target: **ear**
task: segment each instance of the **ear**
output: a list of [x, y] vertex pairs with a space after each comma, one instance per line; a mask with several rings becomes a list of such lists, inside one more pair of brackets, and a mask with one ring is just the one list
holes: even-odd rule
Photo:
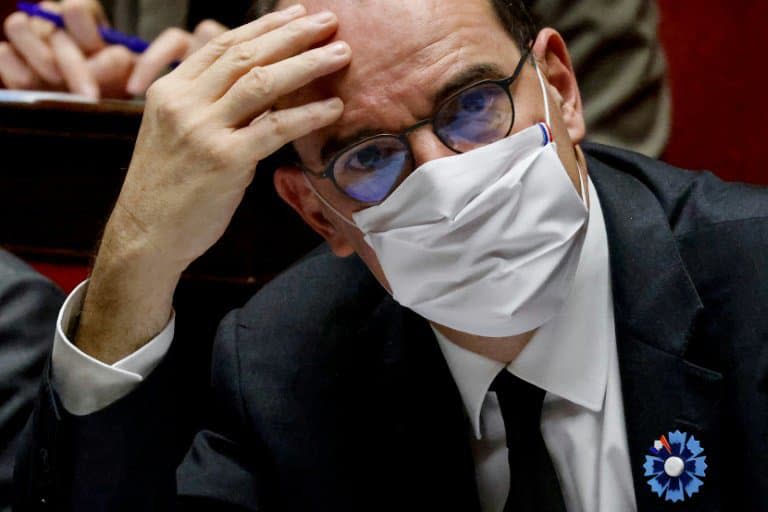
[[561, 111], [565, 126], [572, 141], [577, 144], [583, 140], [586, 132], [582, 103], [577, 81], [566, 44], [562, 37], [555, 29], [545, 28], [539, 32], [533, 47], [533, 53], [540, 68], [551, 87], [550, 92], [555, 99]]
[[325, 239], [334, 253], [340, 257], [350, 256], [354, 251], [343, 232], [337, 229], [327, 218], [322, 204], [307, 184], [301, 170], [295, 167], [285, 166], [277, 169], [274, 175], [274, 185], [279, 196], [300, 215], [305, 222], [316, 232]]

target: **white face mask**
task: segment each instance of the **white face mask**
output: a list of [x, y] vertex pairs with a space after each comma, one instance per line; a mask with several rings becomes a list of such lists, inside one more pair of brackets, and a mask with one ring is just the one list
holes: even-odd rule
[[[588, 218], [583, 180], [580, 198], [558, 156], [549, 131], [549, 106], [543, 80], [539, 73], [545, 104], [547, 124], [540, 123], [495, 143], [461, 154], [429, 161], [411, 173], [384, 202], [353, 214], [354, 222], [376, 254], [397, 302], [431, 321], [462, 332], [489, 337], [504, 337], [528, 332], [543, 325], [560, 310], [569, 293], [579, 260]], [[344, 220], [350, 222], [319, 195], [321, 200]]]

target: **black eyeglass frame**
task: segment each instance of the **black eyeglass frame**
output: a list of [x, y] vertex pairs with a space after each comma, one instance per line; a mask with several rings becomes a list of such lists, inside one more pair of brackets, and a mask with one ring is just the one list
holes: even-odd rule
[[409, 140], [409, 135], [414, 131], [428, 124], [432, 125], [435, 136], [449, 149], [455, 153], [459, 154], [463, 152], [456, 149], [446, 142], [434, 128], [435, 121], [442, 109], [450, 102], [469, 90], [489, 84], [495, 85], [503, 89], [509, 99], [512, 111], [510, 125], [506, 133], [500, 140], [509, 136], [514, 125], [516, 114], [513, 97], [510, 88], [522, 71], [531, 53], [530, 46], [522, 55], [513, 73], [508, 77], [500, 79], [485, 79], [463, 87], [440, 102], [430, 117], [417, 122], [399, 133], [382, 133], [369, 136], [355, 142], [336, 152], [322, 171], [315, 172], [299, 161], [295, 164], [303, 170], [318, 179], [330, 179], [336, 188], [345, 196], [359, 204], [372, 206], [383, 202], [398, 186], [394, 186], [381, 201], [365, 202], [351, 196], [339, 185], [334, 174], [334, 167], [339, 158], [355, 147], [380, 138], [395, 139], [399, 140], [408, 151], [408, 157], [412, 166], [414, 161], [413, 150]]

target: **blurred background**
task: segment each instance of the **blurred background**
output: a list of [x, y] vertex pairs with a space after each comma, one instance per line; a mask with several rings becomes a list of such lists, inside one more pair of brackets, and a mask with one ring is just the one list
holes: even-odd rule
[[768, 171], [764, 162], [768, 145], [768, 103], [762, 101], [762, 91], [768, 75], [762, 50], [768, 47], [768, 31], [764, 28], [768, 17], [768, 2], [757, 0], [738, 0], [732, 3], [713, 0], [658, 0], [660, 11], [660, 34], [668, 59], [668, 72], [672, 95], [672, 122], [671, 137], [662, 158], [677, 166], [693, 169], [709, 169], [724, 179], [768, 185]]

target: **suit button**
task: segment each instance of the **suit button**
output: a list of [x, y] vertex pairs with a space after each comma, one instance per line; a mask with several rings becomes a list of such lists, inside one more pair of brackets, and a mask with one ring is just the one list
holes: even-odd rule
[[39, 457], [41, 466], [44, 473], [50, 473], [50, 466], [49, 455], [48, 450], [44, 449], [39, 449]]

